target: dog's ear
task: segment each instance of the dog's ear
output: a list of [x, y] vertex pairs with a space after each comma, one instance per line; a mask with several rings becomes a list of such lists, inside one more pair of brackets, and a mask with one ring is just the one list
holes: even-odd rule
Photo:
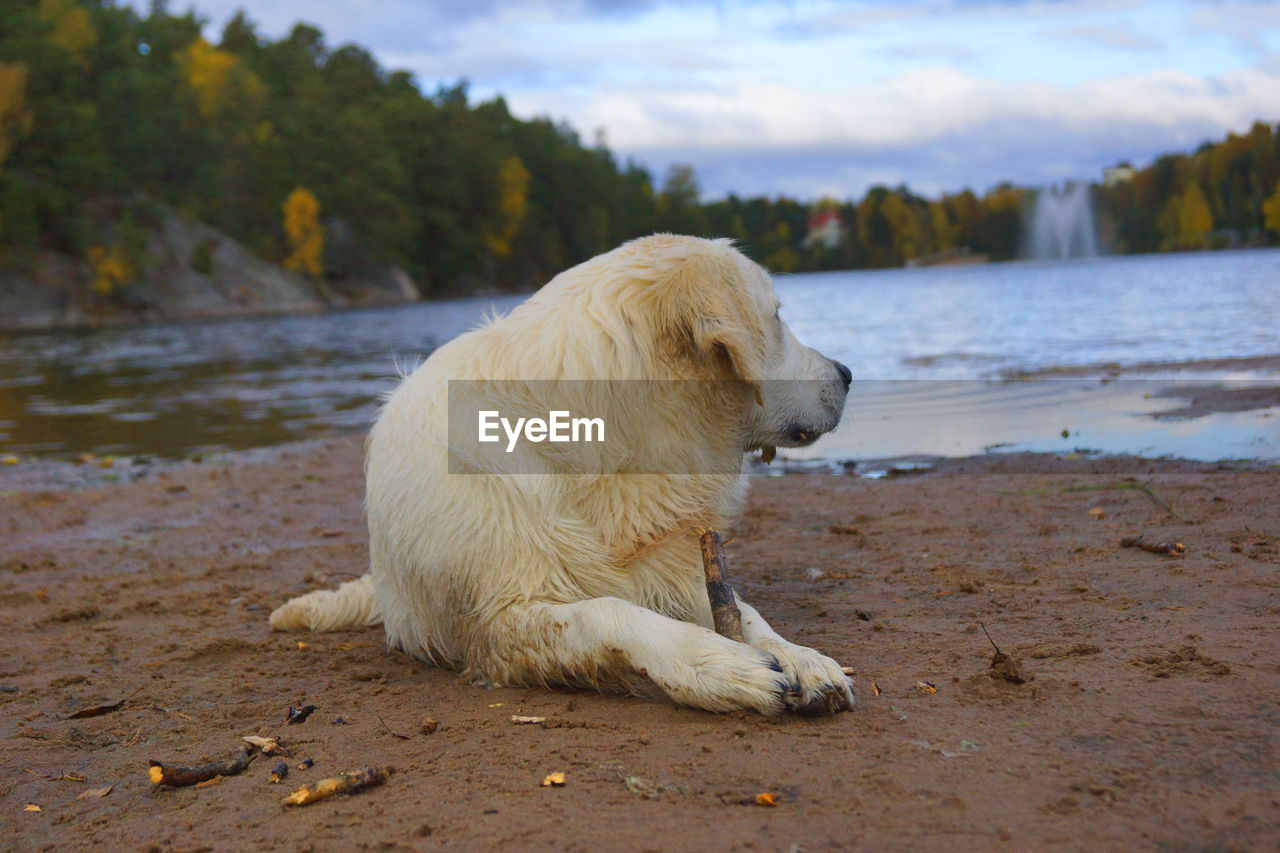
[[763, 325], [745, 290], [741, 271], [731, 249], [716, 247], [720, 251], [697, 251], [673, 260], [667, 274], [659, 284], [659, 309], [662, 326], [687, 348], [695, 361], [706, 365], [726, 360], [734, 377], [750, 384], [753, 388], [757, 402], [761, 402], [760, 383], [763, 379], [766, 345]]

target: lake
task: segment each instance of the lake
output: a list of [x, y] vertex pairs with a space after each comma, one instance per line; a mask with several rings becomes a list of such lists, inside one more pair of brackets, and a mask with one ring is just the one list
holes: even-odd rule
[[[1002, 381], [1011, 372], [1057, 367], [1280, 355], [1280, 250], [1252, 250], [778, 276], [777, 287], [786, 320], [801, 340], [851, 367], [856, 378], [843, 425], [811, 448], [786, 454], [797, 459], [874, 459], [921, 454], [956, 456], [997, 449], [1068, 451], [1080, 449], [1200, 458], [1280, 458], [1280, 415], [1275, 408], [1188, 419], [1154, 420], [1149, 415], [1178, 403], [1153, 396], [1169, 385], [1166, 377], [1099, 382], [1099, 375], [1018, 382]], [[379, 396], [395, 386], [396, 375], [493, 310], [506, 311], [524, 298], [508, 295], [289, 317], [265, 317], [90, 331], [26, 334], [0, 340], [0, 453], [67, 457], [82, 452], [167, 456], [249, 448], [367, 428], [375, 416]], [[1276, 376], [1218, 372], [1183, 381], [1280, 384]]]

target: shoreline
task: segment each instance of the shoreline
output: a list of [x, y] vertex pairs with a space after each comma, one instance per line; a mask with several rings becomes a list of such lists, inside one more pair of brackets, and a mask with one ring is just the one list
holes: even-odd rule
[[[0, 755], [19, 771], [0, 783], [0, 827], [18, 847], [243, 846], [247, 826], [263, 848], [447, 845], [465, 848], [563, 849], [569, 824], [581, 849], [651, 850], [655, 832], [696, 848], [917, 848], [949, 837], [961, 849], [1043, 849], [1063, 842], [1100, 849], [1271, 847], [1280, 841], [1273, 773], [1258, 771], [1275, 729], [1266, 709], [1280, 688], [1274, 573], [1280, 566], [1280, 467], [1158, 460], [1056, 459], [1020, 454], [947, 461], [934, 469], [881, 479], [808, 473], [756, 478], [728, 549], [734, 586], [789, 640], [818, 648], [855, 669], [855, 711], [824, 720], [709, 714], [646, 699], [537, 688], [481, 689], [452, 673], [388, 652], [379, 630], [302, 636], [270, 633], [266, 614], [291, 596], [354, 578], [368, 566], [359, 435], [179, 465], [105, 488], [0, 490], [11, 538], [0, 566], [0, 607], [9, 655], [0, 664]], [[243, 735], [277, 733], [292, 747], [288, 783], [267, 785], [268, 761], [205, 789], [154, 790], [147, 777], [148, 760], [189, 764], [230, 756]], [[304, 810], [282, 812], [279, 799], [295, 787], [349, 767], [387, 764], [398, 768], [386, 786]], [[992, 678], [985, 630], [1036, 679], [1023, 685]], [[1185, 542], [1186, 555], [1166, 558], [1117, 544], [1125, 536]], [[287, 705], [318, 707], [305, 726], [281, 726]], [[513, 726], [511, 714], [546, 717], [540, 725]], [[564, 771], [566, 787], [543, 788], [540, 779]], [[760, 792], [777, 794], [776, 809], [755, 806]], [[76, 710], [110, 707], [80, 720]]]

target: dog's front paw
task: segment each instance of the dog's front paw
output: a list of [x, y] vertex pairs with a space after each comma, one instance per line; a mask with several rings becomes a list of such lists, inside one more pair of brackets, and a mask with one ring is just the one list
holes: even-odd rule
[[788, 697], [797, 694], [799, 687], [772, 653], [718, 636], [706, 630], [688, 654], [650, 668], [644, 673], [678, 703], [719, 712], [748, 709], [769, 716], [779, 715], [789, 710]]
[[784, 697], [789, 710], [803, 716], [825, 716], [852, 709], [855, 700], [851, 681], [836, 661], [812, 649], [785, 642], [763, 644], [761, 647], [776, 657], [784, 672], [796, 687]]

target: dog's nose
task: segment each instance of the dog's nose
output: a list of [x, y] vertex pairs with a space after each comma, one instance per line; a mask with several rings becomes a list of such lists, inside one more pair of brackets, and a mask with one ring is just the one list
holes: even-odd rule
[[847, 366], [840, 362], [833, 359], [831, 361], [837, 370], [847, 390], [853, 379], [851, 371]]

